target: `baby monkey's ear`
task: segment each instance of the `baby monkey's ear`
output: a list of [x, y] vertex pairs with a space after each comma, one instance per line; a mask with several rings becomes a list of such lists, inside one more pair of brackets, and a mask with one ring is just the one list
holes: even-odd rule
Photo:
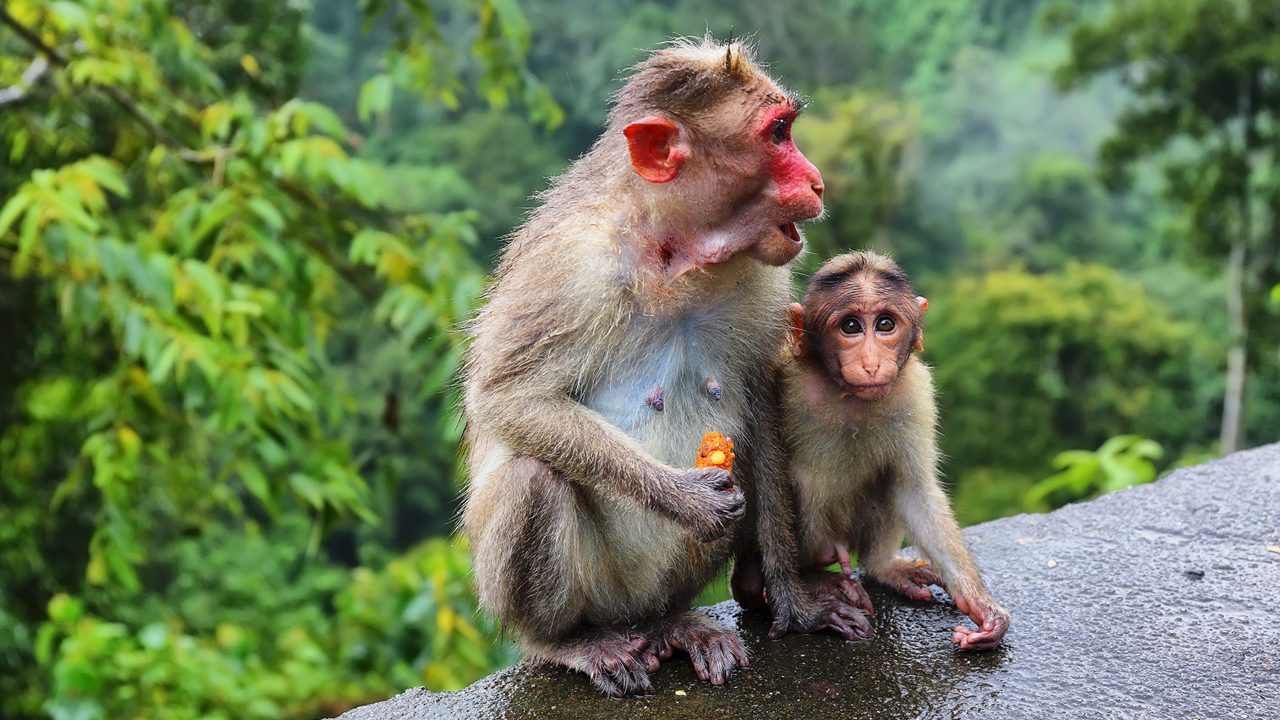
[[798, 303], [792, 303], [789, 308], [790, 324], [790, 345], [792, 354], [797, 358], [804, 357], [807, 352], [807, 347], [805, 335], [805, 316], [804, 307]]
[[927, 298], [922, 296], [918, 296], [915, 298], [920, 310], [921, 322], [919, 322], [916, 328], [916, 333], [914, 343], [914, 350], [917, 352], [922, 352], [924, 348], [923, 343], [923, 333], [922, 320], [924, 315], [927, 310], [929, 303]]

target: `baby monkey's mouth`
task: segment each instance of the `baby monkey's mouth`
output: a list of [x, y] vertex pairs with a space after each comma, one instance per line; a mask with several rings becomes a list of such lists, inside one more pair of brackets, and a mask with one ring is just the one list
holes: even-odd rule
[[892, 382], [888, 382], [875, 384], [850, 384], [849, 389], [850, 393], [857, 399], [867, 401], [872, 401], [879, 400], [886, 396], [889, 392]]
[[779, 231], [794, 243], [801, 244], [803, 241], [795, 222], [790, 222], [778, 226]]

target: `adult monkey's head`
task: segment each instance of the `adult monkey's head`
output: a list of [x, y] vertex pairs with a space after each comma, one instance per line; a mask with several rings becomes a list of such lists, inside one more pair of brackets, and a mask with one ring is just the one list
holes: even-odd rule
[[628, 82], [617, 92], [605, 137], [619, 133], [625, 138], [630, 161], [632, 192], [647, 212], [646, 233], [651, 233], [657, 261], [669, 275], [676, 276], [690, 269], [718, 264], [744, 253], [770, 265], [783, 265], [796, 256], [804, 244], [796, 223], [821, 215], [823, 186], [820, 173], [792, 142], [791, 127], [804, 104], [765, 74], [753, 61], [749, 48], [739, 43], [720, 45], [706, 38], [700, 41], [677, 41], [638, 64]]

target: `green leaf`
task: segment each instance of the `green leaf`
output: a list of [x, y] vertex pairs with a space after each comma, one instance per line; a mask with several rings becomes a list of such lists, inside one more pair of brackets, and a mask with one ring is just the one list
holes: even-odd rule
[[322, 509], [325, 504], [326, 494], [322, 485], [312, 478], [302, 473], [292, 473], [289, 477], [290, 486], [295, 493], [314, 509]]
[[273, 515], [277, 515], [279, 511], [270, 483], [262, 470], [257, 464], [242, 460], [237, 466], [239, 476], [246, 489]]
[[10, 198], [0, 211], [0, 238], [4, 235], [18, 218], [32, 203], [32, 196], [24, 188]]
[[336, 140], [345, 141], [347, 137], [347, 129], [337, 114], [326, 106], [313, 102], [301, 102], [298, 108], [299, 112], [305, 115], [310, 124], [314, 125], [318, 131]]
[[286, 223], [285, 219], [278, 209], [272, 203], [261, 197], [256, 196], [249, 199], [247, 204], [249, 208], [273, 230], [279, 230], [285, 227]]
[[197, 260], [189, 259], [182, 263], [183, 269], [194, 282], [206, 298], [214, 305], [220, 307], [225, 299], [225, 295], [221, 279], [217, 273], [207, 265]]
[[118, 196], [124, 198], [129, 197], [129, 190], [119, 170], [119, 165], [113, 161], [99, 156], [86, 159], [77, 165], [79, 170], [96, 181], [100, 185], [108, 189]]
[[83, 616], [84, 610], [83, 602], [62, 592], [50, 598], [47, 609], [48, 617], [52, 622], [67, 625], [75, 623]]
[[169, 637], [169, 631], [167, 627], [161, 623], [153, 622], [142, 628], [138, 633], [138, 639], [142, 647], [152, 650], [157, 650], [163, 647], [167, 644]]
[[103, 543], [102, 556], [114, 577], [127, 589], [135, 592], [140, 589], [141, 584], [135, 569], [121, 548], [113, 542]]
[[153, 382], [160, 383], [167, 381], [180, 352], [180, 348], [177, 342], [172, 342], [167, 343], [154, 362], [150, 364], [148, 374]]
[[26, 406], [27, 413], [37, 420], [48, 421], [66, 420], [72, 416], [72, 411], [80, 401], [79, 393], [80, 387], [69, 377], [55, 377], [40, 382], [29, 390]]
[[192, 232], [188, 241], [192, 247], [199, 245], [209, 234], [225, 222], [237, 209], [231, 195], [226, 192], [218, 194], [206, 207], [199, 223]]
[[357, 107], [357, 115], [361, 123], [367, 123], [376, 117], [383, 117], [390, 111], [393, 91], [393, 85], [391, 77], [384, 73], [375, 76], [364, 83], [359, 95]]
[[42, 229], [41, 212], [30, 211], [25, 214], [21, 227], [17, 252], [13, 265], [14, 276], [20, 277], [25, 276], [32, 260], [33, 254], [39, 240]]

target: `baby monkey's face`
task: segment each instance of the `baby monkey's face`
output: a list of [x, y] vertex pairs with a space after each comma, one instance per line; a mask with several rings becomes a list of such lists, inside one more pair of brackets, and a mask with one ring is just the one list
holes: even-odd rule
[[857, 304], [831, 314], [823, 333], [825, 337], [823, 362], [832, 379], [859, 400], [874, 401], [884, 398], [889, 392], [901, 369], [909, 358], [916, 340], [915, 321], [890, 303], [871, 302]]
[[[880, 401], [889, 394], [912, 353], [923, 349], [922, 318], [928, 303], [925, 298], [916, 296], [905, 276], [885, 258], [868, 253], [837, 257], [827, 264], [836, 266], [833, 271], [820, 271], [812, 282], [803, 304], [792, 305], [793, 353], [824, 374], [845, 396], [868, 402]], [[841, 266], [860, 263], [857, 271], [840, 271]]]

